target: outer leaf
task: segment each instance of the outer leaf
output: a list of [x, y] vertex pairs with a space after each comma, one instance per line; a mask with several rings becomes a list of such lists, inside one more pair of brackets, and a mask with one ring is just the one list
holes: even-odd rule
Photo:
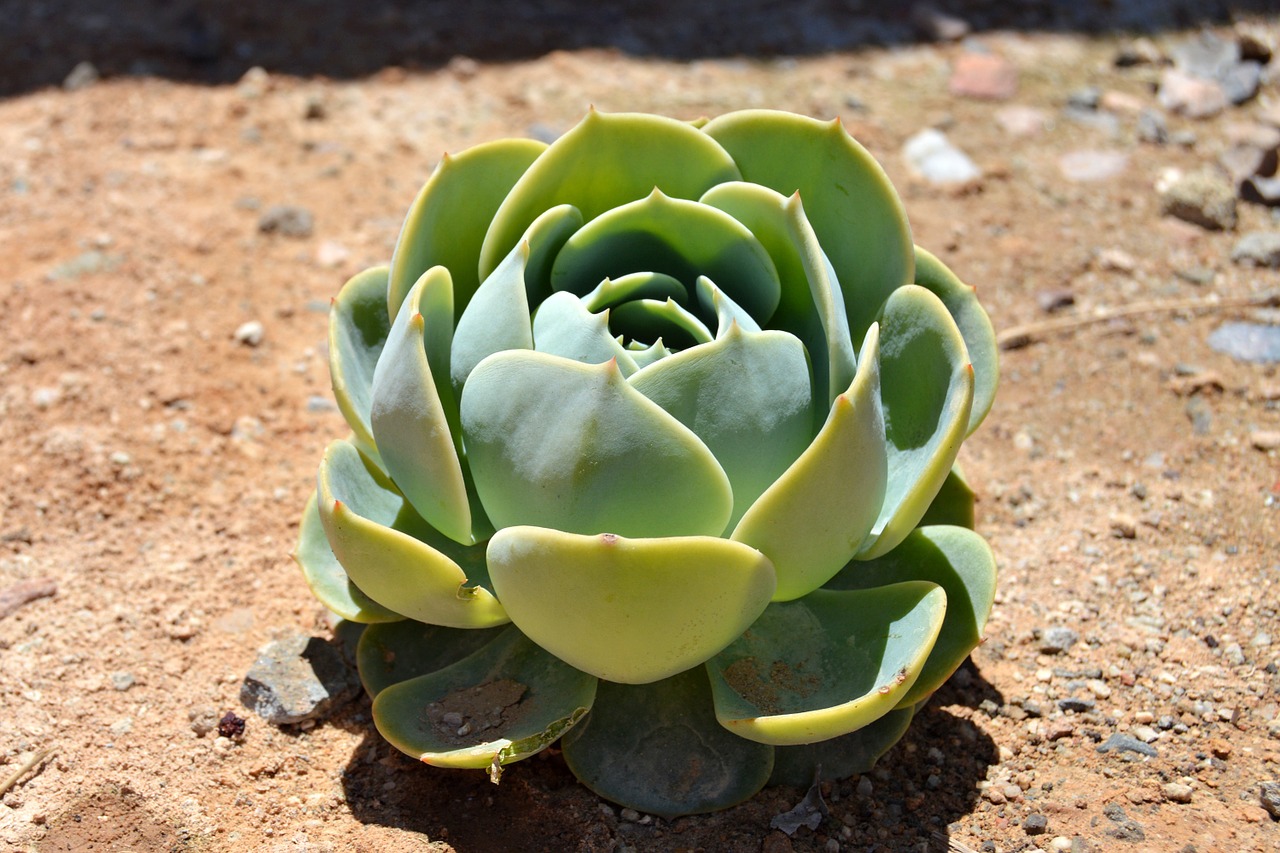
[[412, 620], [402, 620], [398, 622], [381, 624], [363, 632], [357, 648], [357, 663], [363, 686], [370, 696], [374, 697], [384, 689], [398, 683], [435, 672], [461, 660], [478, 651], [508, 629], [506, 625], [483, 629], [462, 629], [428, 625]]
[[537, 351], [589, 364], [600, 364], [614, 359], [624, 376], [630, 376], [638, 369], [632, 356], [612, 335], [608, 326], [608, 314], [592, 314], [575, 295], [560, 292], [552, 294], [538, 309], [533, 322], [534, 347]]
[[373, 716], [380, 733], [398, 749], [430, 765], [461, 768], [489, 768], [496, 782], [502, 765], [528, 757], [551, 745], [585, 715], [594, 701], [597, 679], [575, 670], [544, 652], [512, 626], [477, 652], [439, 671], [392, 685], [379, 692], [373, 703]]
[[811, 389], [808, 365], [803, 346], [794, 336], [780, 331], [744, 332], [732, 320], [727, 334], [708, 344], [683, 351], [650, 365], [629, 378], [630, 385], [686, 425], [705, 443], [725, 470], [733, 489], [734, 511], [729, 523], [734, 525], [749, 506], [796, 460], [809, 444], [811, 419]]
[[[431, 528], [416, 515], [391, 483], [362, 459], [356, 448], [347, 442], [335, 441], [328, 447], [317, 474], [319, 512], [330, 546], [353, 581], [373, 600], [418, 621], [458, 628], [488, 627], [509, 621], [502, 607], [488, 590], [468, 584], [468, 573], [472, 582], [487, 581], [481, 547], [464, 548]], [[471, 572], [464, 571], [459, 561], [467, 565]]]
[[961, 333], [975, 373], [973, 401], [966, 435], [972, 434], [985, 418], [994, 401], [999, 374], [998, 351], [994, 330], [989, 317], [977, 298], [976, 289], [964, 283], [936, 257], [918, 246], [915, 249], [915, 282], [935, 293], [947, 307]]
[[535, 642], [571, 665], [612, 682], [650, 683], [702, 663], [746, 630], [767, 605], [774, 586], [774, 573], [768, 558], [747, 546], [714, 537], [681, 537], [629, 540], [616, 535], [582, 536], [532, 526], [500, 529], [489, 542], [488, 558], [496, 592], [505, 603], [512, 620]]
[[808, 744], [854, 732], [893, 710], [915, 682], [942, 625], [947, 596], [936, 584], [909, 582], [856, 591], [817, 590], [799, 601], [772, 604], [745, 635], [708, 663], [717, 716], [723, 726], [744, 738], [776, 745]]
[[975, 495], [959, 466], [958, 464], [952, 468], [939, 491], [920, 520], [919, 527], [942, 524], [962, 527], [971, 530], [975, 529]]
[[712, 185], [741, 177], [732, 160], [718, 145], [694, 127], [671, 119], [643, 114], [602, 114], [592, 109], [583, 121], [559, 138], [518, 181], [493, 217], [480, 257], [481, 278], [487, 276], [514, 246], [523, 230], [544, 210], [564, 202], [576, 206], [588, 222], [607, 210], [648, 195], [656, 187], [672, 197], [695, 199]]
[[815, 772], [820, 771], [822, 779], [843, 779], [853, 775], [869, 772], [880, 758], [900, 740], [907, 730], [914, 714], [914, 708], [904, 708], [891, 711], [862, 728], [843, 736], [808, 745], [776, 747], [774, 769], [768, 784], [805, 787], [813, 783]]
[[699, 667], [652, 684], [637, 686], [600, 682], [593, 711], [561, 741], [565, 760], [578, 779], [598, 795], [619, 804], [669, 819], [681, 815], [711, 812], [741, 803], [763, 788], [773, 764], [774, 748], [739, 738], [720, 727], [711, 711], [711, 696], [705, 671]]
[[384, 266], [370, 269], [356, 275], [347, 282], [333, 301], [329, 317], [328, 354], [331, 379], [336, 403], [353, 432], [357, 447], [377, 461], [379, 457], [370, 422], [374, 370], [390, 329], [387, 305], [388, 268]]
[[305, 506], [300, 524], [298, 544], [292, 556], [300, 567], [311, 590], [324, 606], [344, 619], [359, 623], [393, 622], [404, 618], [399, 614], [386, 608], [366, 596], [350, 579], [328, 544], [317, 507], [316, 495], [313, 491]]
[[878, 308], [894, 289], [913, 280], [913, 245], [904, 207], [881, 167], [861, 145], [850, 136], [837, 119], [827, 123], [784, 112], [749, 110], [727, 114], [707, 123], [702, 130], [725, 148], [737, 163], [745, 181], [761, 184], [787, 196], [799, 191], [820, 245], [827, 252], [843, 289], [851, 336], [860, 340], [875, 319]]
[[836, 399], [826, 423], [808, 448], [795, 461], [747, 510], [730, 537], [759, 549], [772, 559], [778, 572], [778, 587], [774, 600], [785, 601], [803, 596], [829, 580], [858, 550], [880, 510], [886, 488], [887, 466], [881, 409], [877, 327], [873, 326], [864, 342], [860, 366], [847, 391]]
[[916, 529], [889, 553], [875, 560], [852, 562], [826, 585], [831, 589], [864, 589], [911, 580], [927, 581], [941, 586], [946, 594], [947, 607], [946, 616], [936, 642], [913, 687], [898, 703], [903, 707], [922, 701], [941, 686], [979, 643], [993, 604], [997, 570], [993, 553], [981, 536], [964, 528], [948, 526], [930, 526]]
[[399, 236], [391, 264], [387, 307], [390, 318], [396, 317], [406, 294], [422, 273], [439, 264], [451, 270], [455, 289], [455, 308], [459, 313], [465, 308], [481, 279], [477, 272], [481, 244], [488, 226], [499, 206], [517, 180], [546, 148], [545, 144], [534, 140], [506, 139], [471, 147], [457, 156], [445, 155], [412, 204]]
[[732, 510], [732, 493], [724, 470], [694, 433], [626, 383], [615, 364], [589, 365], [537, 352], [513, 351], [490, 356], [473, 371], [462, 396], [461, 416], [466, 446], [477, 489], [489, 518], [497, 528], [526, 524], [589, 535], [606, 532], [635, 537], [721, 534]]
[[744, 225], [718, 209], [689, 200], [669, 197], [656, 189], [645, 198], [609, 210], [586, 224], [565, 243], [552, 268], [552, 287], [585, 296], [604, 279], [642, 271], [662, 272], [682, 281], [692, 297], [698, 275], [704, 275], [721, 284], [728, 294], [761, 323], [769, 319], [778, 305], [780, 290], [777, 272], [767, 251]]
[[889, 552], [915, 527], [948, 476], [968, 426], [973, 394], [974, 375], [961, 335], [940, 299], [925, 288], [910, 284], [897, 290], [883, 307], [881, 329], [881, 393], [884, 410], [888, 454], [889, 476], [883, 507], [860, 557], [866, 560]]
[[455, 443], [458, 418], [456, 398], [449, 380], [449, 356], [452, 331], [452, 284], [445, 267], [434, 267], [421, 277], [405, 298], [405, 308], [393, 322], [382, 357], [374, 370], [371, 421], [386, 466], [400, 491], [428, 523], [457, 542], [470, 545], [476, 542], [463, 468]]

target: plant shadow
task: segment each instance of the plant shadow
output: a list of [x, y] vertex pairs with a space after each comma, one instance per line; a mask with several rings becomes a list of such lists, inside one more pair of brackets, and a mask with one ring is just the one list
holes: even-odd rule
[[[329, 722], [365, 735], [341, 774], [346, 801], [357, 821], [398, 829], [448, 844], [460, 853], [497, 850], [540, 851], [684, 850], [759, 851], [764, 838], [778, 834], [770, 820], [793, 807], [806, 793], [794, 787], [769, 787], [742, 805], [718, 813], [665, 820], [650, 816], [629, 815], [599, 799], [576, 780], [555, 748], [507, 768], [499, 785], [492, 784], [485, 773], [426, 767], [383, 742], [370, 721], [369, 700], [363, 697]], [[999, 758], [994, 742], [955, 708], [975, 708], [987, 701], [1003, 705], [1002, 695], [967, 662], [916, 717], [903, 740], [890, 750], [870, 773], [821, 787], [831, 812], [816, 830], [801, 827], [789, 841], [794, 851], [824, 851], [829, 839], [838, 839], [842, 849], [921, 850], [946, 849], [947, 828], [971, 812], [978, 801], [977, 784]]]

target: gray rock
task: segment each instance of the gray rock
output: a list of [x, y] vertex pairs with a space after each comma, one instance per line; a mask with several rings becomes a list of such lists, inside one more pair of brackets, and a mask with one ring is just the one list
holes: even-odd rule
[[944, 134], [935, 129], [929, 128], [919, 132], [908, 139], [903, 148], [903, 156], [914, 171], [933, 184], [957, 184], [977, 179], [982, 173], [969, 157], [951, 143]]
[[97, 82], [101, 78], [97, 69], [91, 62], [83, 61], [76, 65], [63, 81], [63, 88], [68, 91], [75, 91], [86, 88]]
[[271, 643], [261, 649], [258, 657], [245, 677], [240, 694], [241, 702], [259, 716], [276, 725], [292, 724], [319, 718], [355, 695], [361, 686], [354, 671], [336, 648], [323, 640], [302, 634], [296, 635]]
[[1211, 348], [1238, 360], [1255, 363], [1280, 363], [1280, 326], [1241, 322], [1228, 322], [1217, 328], [1209, 337], [1208, 342]]
[[1225, 39], [1211, 31], [1205, 30], [1193, 37], [1176, 43], [1169, 48], [1169, 56], [1178, 70], [1194, 76], [1206, 79], [1218, 79], [1240, 63], [1241, 54], [1238, 42]]
[[314, 224], [312, 213], [307, 208], [291, 205], [275, 205], [268, 209], [259, 219], [258, 230], [263, 233], [278, 233], [284, 236], [302, 238], [312, 235]]
[[1238, 63], [1218, 78], [1216, 82], [1221, 86], [1227, 98], [1232, 104], [1237, 105], [1247, 102], [1257, 94], [1261, 80], [1262, 68], [1258, 62], [1249, 61]]
[[1027, 835], [1037, 836], [1046, 833], [1048, 822], [1047, 817], [1042, 814], [1034, 813], [1027, 816], [1023, 822], [1023, 828]]
[[1262, 806], [1271, 816], [1273, 820], [1280, 820], [1280, 783], [1274, 782], [1263, 782], [1260, 787], [1260, 802]]
[[1160, 111], [1149, 108], [1143, 110], [1139, 115], [1137, 121], [1137, 134], [1140, 141], [1156, 144], [1163, 144], [1168, 141], [1169, 135], [1166, 119]]
[[1280, 204], [1280, 177], [1267, 177], [1256, 175], [1246, 179], [1241, 185], [1241, 197], [1247, 201], [1264, 204], [1274, 207]]
[[1079, 640], [1078, 632], [1065, 626], [1055, 626], [1044, 630], [1039, 645], [1040, 651], [1046, 654], [1058, 654], [1068, 650]]
[[1267, 267], [1280, 267], [1280, 231], [1251, 231], [1242, 236], [1235, 244], [1231, 253], [1231, 257], [1234, 262]]
[[1059, 699], [1057, 702], [1058, 707], [1064, 711], [1070, 711], [1078, 713], [1084, 713], [1093, 710], [1096, 704], [1094, 700], [1085, 698], [1071, 697]]
[[1153, 757], [1158, 754], [1155, 748], [1132, 736], [1120, 733], [1114, 733], [1095, 749], [1100, 753], [1117, 752], [1132, 752], [1146, 756]]
[[1070, 107], [1083, 110], [1097, 110], [1102, 97], [1102, 90], [1096, 86], [1088, 86], [1074, 91], [1068, 94], [1067, 102]]
[[113, 689], [123, 692], [128, 690], [136, 684], [136, 679], [131, 673], [124, 671], [118, 671], [111, 674], [110, 678]]
[[1161, 212], [1212, 230], [1228, 230], [1234, 228], [1237, 220], [1235, 188], [1226, 179], [1209, 170], [1201, 170], [1184, 176], [1167, 188], [1161, 198]]

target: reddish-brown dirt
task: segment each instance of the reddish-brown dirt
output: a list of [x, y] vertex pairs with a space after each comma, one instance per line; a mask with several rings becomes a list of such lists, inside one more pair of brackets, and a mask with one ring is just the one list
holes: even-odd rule
[[[1275, 117], [1280, 84], [1266, 80], [1259, 98], [1206, 121], [1168, 118], [1183, 145], [1138, 142], [1137, 110], [1154, 105], [1155, 68], [1112, 65], [1124, 38], [1030, 31], [981, 33], [976, 39], [1017, 69], [1017, 92], [1003, 101], [955, 97], [947, 85], [962, 45], [926, 44], [785, 58], [671, 60], [589, 49], [407, 72], [389, 68], [339, 81], [271, 72], [217, 85], [141, 76], [112, 77], [78, 89], [9, 86], [0, 107], [0, 452], [0, 590], [47, 578], [57, 589], [0, 617], [0, 776], [47, 747], [55, 752], [17, 782], [0, 804], [0, 847], [39, 850], [586, 850], [1004, 850], [1264, 851], [1280, 846], [1259, 786], [1279, 779], [1280, 537], [1280, 379], [1274, 366], [1238, 362], [1209, 348], [1206, 338], [1224, 319], [1276, 319], [1249, 309], [1156, 312], [1053, 334], [1002, 354], [1003, 380], [994, 412], [961, 456], [979, 496], [978, 523], [1000, 557], [1001, 587], [985, 643], [872, 773], [828, 788], [830, 819], [789, 839], [768, 824], [804, 792], [772, 789], [733, 811], [669, 822], [617, 811], [580, 787], [554, 753], [509, 767], [496, 788], [484, 776], [422, 767], [378, 739], [361, 698], [311, 728], [276, 728], [250, 715], [242, 740], [219, 738], [206, 723], [239, 706], [239, 684], [261, 645], [295, 629], [326, 636], [330, 626], [288, 555], [322, 447], [345, 428], [330, 406], [325, 348], [328, 301], [351, 273], [388, 260], [405, 208], [442, 153], [501, 136], [563, 132], [588, 109], [656, 111], [688, 119], [758, 105], [841, 119], [884, 164], [905, 200], [917, 238], [978, 288], [999, 330], [1044, 319], [1038, 295], [1069, 290], [1079, 313], [1157, 299], [1233, 299], [1280, 290], [1280, 271], [1233, 264], [1230, 251], [1240, 232], [1277, 227], [1267, 207], [1241, 203], [1236, 231], [1214, 232], [1162, 215], [1156, 185], [1165, 171], [1213, 163], [1234, 123]], [[961, 189], [937, 188], [910, 174], [899, 151], [909, 135], [939, 126], [984, 172]], [[1128, 167], [1106, 181], [1072, 182], [1059, 167], [1063, 154], [1120, 151]], [[1108, 94], [1116, 131], [1064, 116], [1068, 94], [1091, 85]], [[310, 210], [315, 226], [300, 236], [259, 230], [260, 217], [275, 204]], [[1003, 130], [996, 114], [1010, 104], [1040, 109], [1047, 120], [1027, 137]], [[1115, 732], [1151, 741], [1156, 756], [1096, 751]], [[1044, 631], [1070, 626], [1080, 639], [1056, 655], [1041, 650]], [[248, 321], [263, 324], [256, 347], [235, 338]]]

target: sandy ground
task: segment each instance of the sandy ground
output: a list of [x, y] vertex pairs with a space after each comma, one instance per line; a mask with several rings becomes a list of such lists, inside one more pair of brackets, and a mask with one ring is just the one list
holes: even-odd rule
[[[1123, 37], [987, 31], [976, 39], [1017, 69], [1017, 93], [1001, 101], [952, 96], [947, 81], [964, 47], [930, 44], [775, 59], [662, 60], [588, 48], [511, 62], [463, 61], [416, 73], [387, 68], [346, 81], [259, 74], [220, 86], [128, 75], [72, 90], [18, 87], [0, 105], [0, 469], [9, 473], [0, 507], [0, 593], [45, 579], [57, 590], [0, 616], [0, 776], [52, 749], [2, 797], [0, 847], [42, 850], [766, 850], [1026, 850], [1243, 851], [1280, 849], [1280, 830], [1260, 802], [1261, 783], [1279, 779], [1280, 463], [1267, 435], [1280, 429], [1277, 367], [1237, 361], [1208, 348], [1208, 335], [1227, 319], [1276, 319], [1264, 310], [1157, 311], [1054, 333], [1005, 354], [997, 407], [961, 458], [980, 495], [979, 522], [1002, 563], [1001, 588], [985, 644], [873, 773], [828, 787], [829, 819], [788, 839], [768, 823], [803, 793], [776, 788], [727, 813], [668, 822], [615, 810], [578, 786], [556, 754], [512, 766], [496, 788], [483, 777], [420, 767], [378, 740], [362, 698], [312, 727], [278, 729], [250, 715], [241, 741], [207, 731], [208, 721], [240, 707], [239, 686], [260, 645], [298, 630], [328, 637], [329, 623], [288, 556], [322, 447], [345, 428], [329, 400], [324, 345], [329, 300], [349, 274], [389, 258], [403, 212], [441, 154], [500, 136], [557, 134], [587, 109], [657, 111], [688, 119], [756, 105], [840, 118], [883, 162], [905, 198], [917, 238], [978, 287], [999, 330], [1046, 319], [1038, 297], [1069, 291], [1079, 314], [1153, 300], [1234, 300], [1280, 290], [1280, 272], [1231, 262], [1240, 232], [1278, 227], [1265, 206], [1242, 203], [1235, 231], [1215, 232], [1162, 215], [1156, 185], [1168, 168], [1190, 171], [1216, 160], [1233, 123], [1255, 121], [1280, 100], [1280, 84], [1266, 83], [1258, 99], [1206, 121], [1168, 118], [1182, 145], [1138, 142], [1137, 111], [1155, 104], [1153, 67], [1114, 68]], [[909, 172], [899, 151], [910, 134], [939, 126], [984, 172], [961, 189], [932, 186]], [[1127, 156], [1120, 174], [1101, 181], [1071, 181], [1061, 158], [1080, 151]], [[1072, 119], [1063, 112], [1069, 94], [1089, 85], [1109, 94], [1106, 123]], [[314, 226], [298, 236], [260, 231], [260, 218], [276, 204], [309, 210]], [[1157, 755], [1096, 751], [1115, 732], [1149, 740]], [[999, 118], [1010, 105], [1043, 111], [1026, 136], [1009, 131]], [[1069, 649], [1044, 652], [1046, 630], [1065, 625], [1079, 634]], [[236, 339], [237, 328], [256, 320], [264, 331], [256, 347]]]

